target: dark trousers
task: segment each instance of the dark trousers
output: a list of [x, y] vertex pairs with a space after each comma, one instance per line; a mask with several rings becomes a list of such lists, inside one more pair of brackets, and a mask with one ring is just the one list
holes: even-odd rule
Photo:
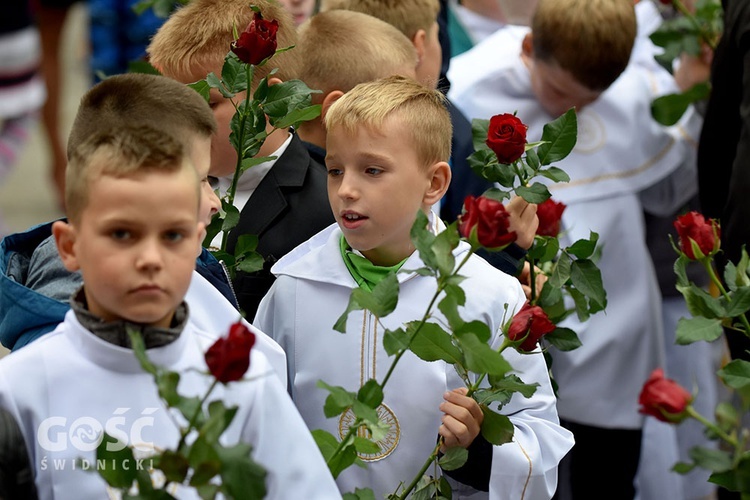
[[632, 500], [635, 496], [634, 482], [638, 468], [641, 448], [642, 430], [600, 428], [567, 421], [561, 421], [562, 425], [573, 433], [575, 438], [575, 445], [561, 463], [559, 471], [558, 488], [553, 498], [557, 500], [588, 500], [592, 499], [623, 500]]

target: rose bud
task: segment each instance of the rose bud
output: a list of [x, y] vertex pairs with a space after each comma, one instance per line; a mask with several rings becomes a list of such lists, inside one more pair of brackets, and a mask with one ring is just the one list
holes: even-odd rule
[[516, 240], [516, 233], [508, 230], [510, 217], [503, 204], [498, 201], [482, 196], [476, 198], [472, 196], [466, 196], [464, 203], [464, 211], [459, 217], [459, 231], [461, 235], [469, 240], [475, 247], [480, 245], [488, 249], [496, 249], [504, 247]]
[[693, 398], [689, 392], [673, 380], [665, 378], [663, 369], [657, 368], [652, 373], [643, 387], [639, 397], [640, 413], [652, 416], [664, 422], [673, 423], [679, 423], [688, 417], [687, 409]]
[[205, 360], [210, 372], [219, 382], [226, 383], [241, 379], [248, 369], [250, 362], [250, 352], [255, 342], [255, 335], [242, 322], [236, 322], [230, 328], [228, 336], [219, 338], [208, 350], [205, 355]]
[[562, 214], [566, 207], [565, 203], [553, 201], [551, 198], [537, 205], [537, 215], [539, 223], [536, 234], [542, 236], [547, 236], [556, 237], [560, 230], [561, 218]]
[[531, 352], [537, 347], [539, 339], [543, 336], [555, 330], [556, 326], [549, 319], [547, 315], [540, 306], [531, 305], [528, 301], [517, 314], [513, 318], [510, 325], [507, 336], [509, 340], [514, 341], [524, 340], [516, 349], [522, 352]]
[[231, 49], [242, 62], [249, 64], [256, 65], [275, 53], [277, 46], [276, 34], [278, 29], [278, 22], [275, 20], [265, 20], [260, 13], [255, 13], [254, 19], [249, 24], [245, 30], [240, 34], [239, 38], [232, 43]]
[[515, 115], [507, 114], [495, 115], [490, 119], [486, 144], [496, 155], [499, 163], [504, 164], [510, 164], [519, 159], [525, 151], [527, 126], [520, 121]]
[[693, 211], [677, 218], [673, 224], [678, 233], [680, 250], [691, 260], [697, 260], [714, 254], [720, 249], [720, 228], [717, 222], [713, 219], [706, 220], [702, 214]]

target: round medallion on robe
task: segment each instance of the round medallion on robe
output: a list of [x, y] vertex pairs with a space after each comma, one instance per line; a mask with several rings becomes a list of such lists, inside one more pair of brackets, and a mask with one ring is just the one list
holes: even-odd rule
[[[400, 425], [393, 411], [386, 404], [381, 404], [376, 409], [380, 422], [390, 426], [384, 438], [376, 442], [379, 448], [378, 452], [369, 454], [357, 453], [358, 457], [362, 460], [368, 462], [372, 462], [381, 460], [387, 457], [394, 451], [398, 444], [400, 439]], [[341, 440], [346, 436], [351, 426], [355, 422], [356, 416], [350, 407], [341, 416], [339, 420], [339, 436]], [[363, 427], [357, 430], [359, 436], [369, 438], [369, 431]]]

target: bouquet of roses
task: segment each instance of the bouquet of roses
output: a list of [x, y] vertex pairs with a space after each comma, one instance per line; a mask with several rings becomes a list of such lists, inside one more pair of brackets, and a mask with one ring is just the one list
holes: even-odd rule
[[[675, 247], [678, 257], [674, 267], [677, 278], [677, 288], [684, 297], [693, 318], [679, 320], [676, 335], [676, 343], [684, 345], [699, 341], [713, 341], [720, 337], [726, 328], [750, 336], [750, 325], [746, 316], [750, 306], [750, 259], [744, 248], [739, 263], [727, 263], [722, 283], [713, 268], [713, 258], [720, 250], [720, 227], [714, 219], [707, 220], [698, 212], [691, 212], [678, 218], [675, 222], [680, 241]], [[665, 378], [662, 369], [655, 370], [644, 386], [639, 399], [641, 412], [665, 422], [677, 424], [690, 417], [704, 424], [708, 437], [724, 442], [728, 449], [693, 448], [690, 452], [691, 463], [677, 463], [673, 470], [685, 474], [697, 466], [712, 471], [709, 481], [732, 491], [750, 493], [750, 452], [746, 451], [750, 438], [750, 430], [743, 427], [741, 415], [750, 408], [750, 361], [736, 358], [718, 371], [718, 376], [723, 383], [738, 394], [741, 402], [741, 412], [728, 402], [722, 402], [716, 407], [714, 423], [691, 407], [693, 395], [674, 381]], [[690, 261], [700, 262], [719, 291], [719, 296], [715, 297], [688, 280], [685, 268]]]

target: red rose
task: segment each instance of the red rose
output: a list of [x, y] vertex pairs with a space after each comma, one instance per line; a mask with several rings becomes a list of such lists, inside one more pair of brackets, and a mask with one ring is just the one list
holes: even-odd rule
[[276, 35], [278, 28], [278, 22], [275, 20], [263, 20], [261, 13], [255, 13], [254, 19], [249, 24], [245, 30], [240, 34], [239, 38], [232, 43], [231, 49], [238, 57], [244, 63], [256, 65], [275, 53], [277, 45]]
[[241, 379], [248, 369], [250, 362], [250, 352], [255, 342], [255, 335], [240, 321], [231, 326], [227, 337], [219, 338], [208, 350], [205, 355], [205, 360], [210, 372], [219, 382], [226, 383]]
[[662, 369], [657, 368], [652, 373], [649, 379], [644, 385], [639, 397], [640, 413], [652, 416], [664, 422], [673, 423], [678, 423], [688, 417], [687, 408], [693, 398], [690, 393], [673, 380], [665, 378]]
[[459, 218], [459, 230], [460, 234], [470, 240], [474, 246], [478, 244], [489, 249], [504, 247], [516, 240], [516, 232], [508, 231], [509, 225], [509, 215], [502, 203], [483, 196], [476, 198], [467, 195], [464, 202], [464, 211]]
[[551, 198], [546, 200], [542, 203], [537, 205], [537, 215], [539, 223], [536, 234], [542, 236], [547, 236], [556, 237], [560, 230], [561, 216], [566, 207], [565, 203], [553, 201]]
[[513, 318], [510, 325], [507, 336], [511, 341], [517, 341], [524, 339], [520, 346], [516, 348], [523, 352], [532, 352], [537, 346], [538, 342], [541, 337], [555, 330], [556, 326], [549, 319], [547, 315], [540, 306], [533, 306], [527, 302], [517, 314]]
[[525, 151], [527, 126], [520, 121], [515, 115], [507, 114], [495, 115], [490, 119], [487, 139], [486, 144], [496, 155], [499, 163], [504, 164], [510, 164], [519, 159]]
[[[674, 225], [678, 233], [680, 248], [683, 253], [692, 260], [696, 260], [706, 256], [715, 254], [719, 250], [720, 244], [720, 229], [718, 223], [713, 219], [706, 220], [700, 213], [693, 211], [677, 218]], [[698, 248], [694, 249], [693, 241]]]

